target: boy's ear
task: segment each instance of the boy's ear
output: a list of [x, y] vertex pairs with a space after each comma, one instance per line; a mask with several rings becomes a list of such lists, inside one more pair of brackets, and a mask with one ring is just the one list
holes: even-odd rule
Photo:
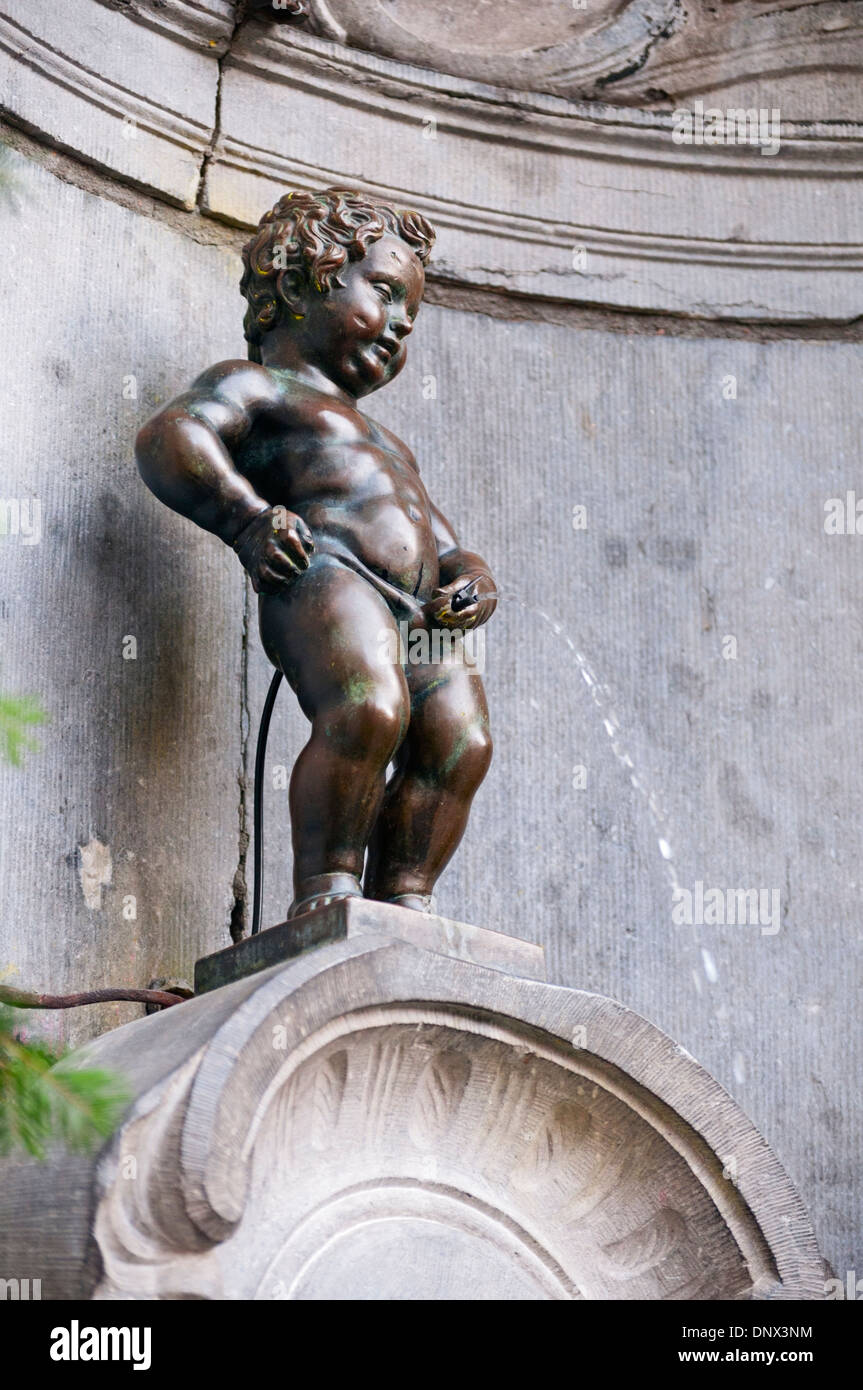
[[292, 268], [284, 270], [280, 275], [277, 283], [279, 294], [288, 312], [295, 318], [304, 318], [307, 307], [308, 286], [302, 273], [297, 269]]

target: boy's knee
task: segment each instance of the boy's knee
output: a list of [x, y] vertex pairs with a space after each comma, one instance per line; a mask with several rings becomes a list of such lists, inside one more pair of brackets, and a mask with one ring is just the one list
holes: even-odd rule
[[469, 732], [465, 747], [464, 757], [470, 774], [477, 782], [481, 781], [487, 773], [493, 755], [493, 742], [491, 734], [486, 725], [474, 725]]
[[408, 698], [397, 686], [380, 685], [358, 679], [346, 692], [336, 705], [332, 706], [317, 719], [328, 742], [336, 746], [347, 757], [368, 758], [384, 763], [388, 761], [404, 736], [408, 717]]
[[492, 759], [493, 741], [487, 725], [476, 723], [451, 731], [440, 750], [441, 781], [454, 791], [473, 791], [484, 779]]

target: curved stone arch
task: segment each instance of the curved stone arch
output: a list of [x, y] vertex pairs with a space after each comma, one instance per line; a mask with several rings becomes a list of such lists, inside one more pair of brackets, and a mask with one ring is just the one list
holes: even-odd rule
[[[270, 1298], [281, 1283], [286, 1298], [296, 1297], [315, 1265], [322, 1262], [333, 1247], [342, 1246], [362, 1227], [403, 1221], [412, 1217], [428, 1224], [438, 1224], [467, 1232], [510, 1260], [514, 1248], [543, 1295], [547, 1298], [573, 1300], [584, 1297], [563, 1269], [527, 1231], [503, 1213], [454, 1188], [413, 1183], [381, 1182], [339, 1192], [307, 1216], [283, 1244], [262, 1273], [253, 1297]], [[283, 1279], [283, 1264], [298, 1244], [302, 1250], [304, 1236], [311, 1247], [304, 1262], [297, 1262], [290, 1284]]]
[[[332, 36], [251, 19], [234, 28], [227, 0], [152, 5], [141, 0], [119, 13], [102, 0], [73, 0], [41, 17], [26, 0], [3, 0], [0, 10], [0, 81], [3, 111], [13, 123], [118, 181], [236, 227], [250, 228], [285, 189], [342, 184], [417, 207], [441, 229], [430, 274], [443, 285], [601, 309], [662, 313], [699, 319], [848, 324], [861, 314], [859, 184], [861, 137], [860, 121], [811, 119], [805, 98], [766, 145], [677, 143], [671, 97], [655, 109], [640, 109], [642, 76], [617, 60], [644, 45], [645, 26], [662, 28], [673, 1], [588, 13], [614, 22], [571, 40], [581, 77], [595, 84], [587, 99], [554, 46], [536, 58], [559, 69], [551, 85], [528, 73], [521, 88], [487, 57], [455, 77], [405, 57], [388, 56], [385, 40], [369, 30], [369, 48], [356, 47], [349, 27], [317, 25]], [[715, 89], [735, 108], [756, 106], [746, 82], [746, 46], [730, 56], [674, 48], [674, 36], [652, 53], [649, 68], [686, 96]], [[842, 74], [860, 67], [858, 27], [799, 37], [797, 7], [752, 34], [751, 54], [800, 54], [798, 66]], [[619, 52], [591, 59], [591, 45], [618, 25], [633, 31]]]
[[[326, 37], [363, 47], [407, 63], [419, 64], [441, 72], [531, 90], [578, 91], [616, 72], [642, 66], [645, 53], [659, 35], [668, 36], [684, 20], [680, 0], [604, 0], [565, 12], [556, 4], [511, 7], [516, 13], [510, 17], [510, 39], [502, 42], [500, 33], [476, 20], [465, 6], [451, 3], [432, 7], [418, 3], [400, 5], [401, 14], [373, 0], [311, 0], [310, 9], [318, 31]], [[506, 24], [506, 14], [497, 20]]]

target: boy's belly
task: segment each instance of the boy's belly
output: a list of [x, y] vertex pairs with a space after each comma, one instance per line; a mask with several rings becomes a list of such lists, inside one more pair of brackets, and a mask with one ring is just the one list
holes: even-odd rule
[[332, 541], [334, 553], [343, 550], [353, 555], [369, 570], [394, 587], [423, 601], [428, 600], [439, 581], [437, 545], [426, 508], [403, 502], [389, 496], [365, 502], [361, 507], [348, 507], [343, 504], [299, 503], [292, 508], [307, 522], [319, 548], [325, 552]]

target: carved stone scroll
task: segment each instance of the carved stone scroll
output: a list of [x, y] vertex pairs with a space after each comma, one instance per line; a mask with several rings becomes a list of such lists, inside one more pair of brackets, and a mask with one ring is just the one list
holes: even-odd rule
[[[825, 1270], [800, 1201], [765, 1142], [722, 1089], [678, 1046], [647, 1022], [611, 1000], [522, 978], [400, 940], [391, 911], [381, 932], [331, 942], [101, 1038], [86, 1051], [88, 1059], [127, 1071], [137, 1098], [123, 1126], [90, 1172], [91, 1245], [76, 1252], [60, 1235], [39, 1269], [48, 1297], [77, 1259], [76, 1292], [98, 1298], [357, 1299], [713, 1299], [823, 1297]], [[44, 1175], [39, 1221], [51, 1230], [51, 1204], [66, 1202], [61, 1167]]]

